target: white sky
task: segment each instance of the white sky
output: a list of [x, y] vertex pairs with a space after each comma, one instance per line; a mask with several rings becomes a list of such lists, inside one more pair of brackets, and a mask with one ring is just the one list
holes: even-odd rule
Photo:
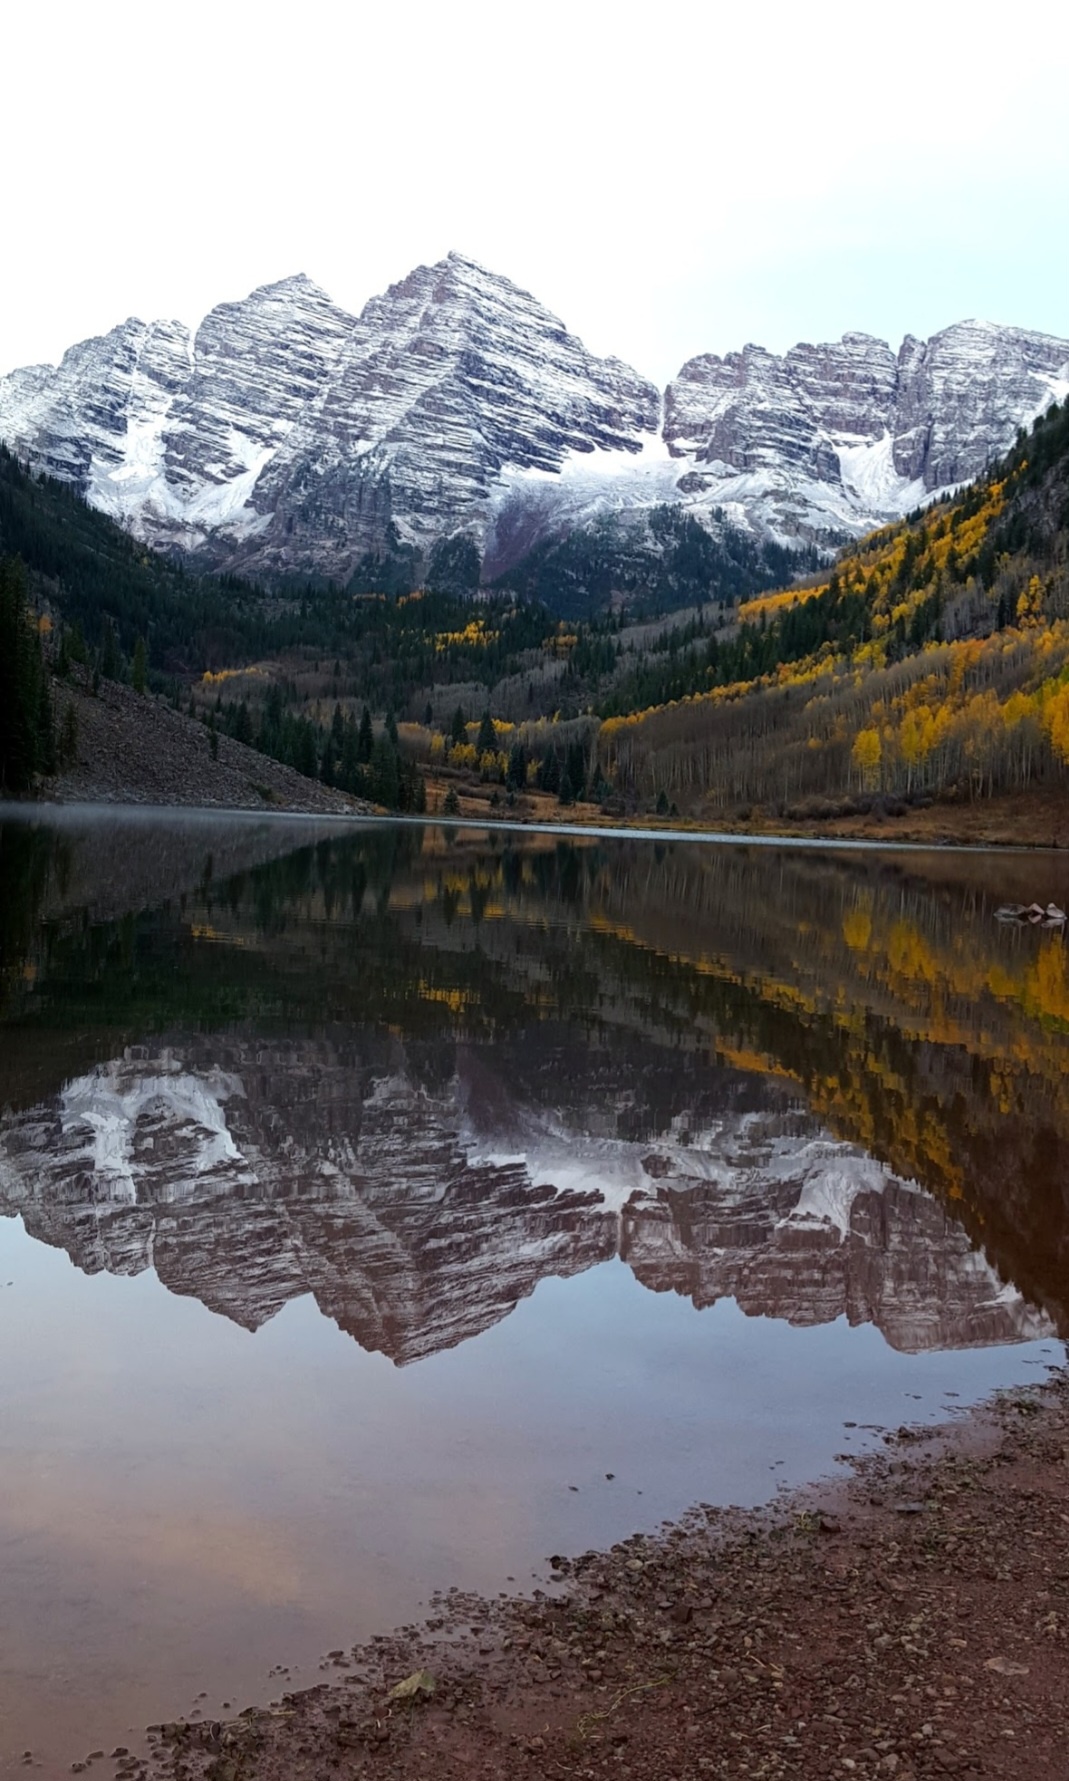
[[860, 328], [897, 341], [975, 314], [1069, 335], [1069, 10], [1062, 1], [902, 0], [896, 8], [826, 0], [723, 6], [719, 0], [540, 0], [537, 5], [470, 0], [334, 1], [240, 0], [57, 0], [50, 6], [7, 8], [2, 31], [5, 273], [0, 282], [0, 368], [58, 357], [66, 345], [134, 314], [197, 320], [211, 304], [303, 270], [348, 308], [454, 246], [533, 291], [597, 352], [613, 352], [663, 383], [689, 355], [759, 341], [775, 349]]

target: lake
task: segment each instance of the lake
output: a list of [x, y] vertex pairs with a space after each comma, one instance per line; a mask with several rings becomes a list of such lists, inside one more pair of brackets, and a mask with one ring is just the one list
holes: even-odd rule
[[550, 1554], [606, 1545], [701, 1503], [751, 1505], [843, 1465], [900, 1423], [936, 1421], [1062, 1361], [1069, 1300], [1069, 957], [1062, 931], [997, 922], [1001, 902], [1069, 902], [1069, 855], [840, 850], [217, 815], [7, 810], [0, 828], [0, 1771], [13, 1773], [26, 1749], [57, 1775], [94, 1748], [134, 1743], [148, 1721], [245, 1705], [322, 1676], [327, 1653], [419, 1615], [433, 1590], [543, 1587]]

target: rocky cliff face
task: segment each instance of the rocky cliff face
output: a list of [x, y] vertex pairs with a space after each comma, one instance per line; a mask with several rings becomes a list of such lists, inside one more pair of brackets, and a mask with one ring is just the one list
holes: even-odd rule
[[506, 467], [553, 473], [571, 452], [634, 451], [659, 422], [660, 392], [619, 361], [597, 359], [529, 294], [456, 254], [435, 266], [421, 267], [352, 317], [305, 277], [288, 279], [211, 311], [192, 340], [178, 324], [126, 323], [107, 336], [70, 349], [59, 367], [33, 367], [0, 381], [0, 434], [22, 457], [82, 487], [89, 499], [147, 541], [262, 570], [312, 569], [344, 578], [363, 549], [383, 546], [393, 524], [405, 540], [422, 546], [462, 528], [481, 533], [491, 489]]
[[976, 475], [1052, 397], [1069, 392], [1069, 341], [979, 322], [960, 323], [922, 343], [909, 336], [898, 353], [864, 333], [776, 356], [757, 346], [689, 360], [664, 395], [624, 363], [594, 356], [527, 292], [453, 253], [437, 265], [419, 268], [352, 317], [305, 277], [290, 278], [211, 311], [193, 337], [179, 324], [128, 321], [105, 336], [71, 348], [58, 367], [35, 366], [0, 379], [0, 435], [21, 457], [71, 482], [137, 536], [158, 547], [195, 552], [211, 564], [260, 572], [312, 571], [345, 580], [361, 554], [394, 538], [425, 549], [438, 538], [464, 529], [485, 549], [490, 571], [505, 569], [539, 540], [608, 513], [644, 512], [659, 502], [683, 503], [713, 528], [729, 522], [789, 542], [856, 534], [908, 510], [929, 492]]
[[749, 1312], [798, 1322], [875, 1321], [893, 1345], [907, 1349], [1012, 1341], [1049, 1333], [1049, 1325], [973, 1251], [964, 1232], [919, 1190], [890, 1176], [862, 1153], [781, 1112], [733, 1112], [679, 1139], [687, 1118], [652, 1140], [623, 1136], [591, 1117], [577, 1131], [548, 1109], [518, 1105], [503, 1082], [490, 1085], [486, 1060], [436, 1090], [420, 1085], [403, 1066], [384, 1076], [349, 1042], [244, 1040], [233, 1037], [153, 1050], [139, 1048], [73, 1081], [54, 1099], [5, 1120], [0, 1130], [0, 1214], [21, 1215], [31, 1236], [63, 1248], [86, 1271], [157, 1272], [162, 1283], [253, 1330], [304, 1293], [362, 1345], [404, 1363], [471, 1338], [500, 1320], [547, 1275], [568, 1276], [619, 1254], [649, 1288], [686, 1294], [698, 1307], [730, 1294]]
[[759, 519], [782, 539], [819, 537], [822, 529], [849, 533], [904, 513], [933, 492], [969, 480], [1012, 443], [1017, 429], [1069, 391], [1069, 341], [972, 320], [949, 328], [923, 342], [907, 336], [896, 356], [886, 343], [861, 333], [846, 334], [839, 343], [817, 346], [799, 345], [780, 358], [754, 345], [722, 358], [707, 354], [687, 362], [666, 393], [664, 438], [682, 468], [678, 487], [689, 495]]

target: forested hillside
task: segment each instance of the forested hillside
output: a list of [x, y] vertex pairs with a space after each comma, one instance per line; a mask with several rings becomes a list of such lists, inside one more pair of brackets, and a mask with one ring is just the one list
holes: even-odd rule
[[[0, 446], [0, 556], [21, 616], [4, 619], [19, 645], [7, 649], [7, 671], [27, 687], [14, 737], [1, 745], [0, 775], [7, 790], [27, 789], [35, 774], [50, 772], [54, 757], [41, 654], [57, 675], [132, 682], [180, 704], [215, 728], [312, 777], [407, 808], [419, 801], [393, 722], [408, 719], [448, 734], [461, 707], [473, 724], [489, 709], [509, 722], [577, 718], [604, 697], [637, 660], [677, 648], [697, 631], [668, 622], [652, 632], [605, 611], [588, 623], [561, 621], [536, 595], [541, 584], [563, 604], [574, 603], [571, 576], [599, 575], [596, 604], [619, 588], [654, 611], [690, 600], [707, 609], [773, 583], [793, 559], [735, 538], [716, 542], [696, 524], [668, 511], [653, 515], [640, 542], [602, 539], [596, 550], [586, 534], [552, 559], [571, 566], [563, 579], [548, 563], [523, 586], [478, 592], [479, 561], [469, 539], [454, 538], [431, 551], [425, 587], [412, 587], [416, 563], [399, 544], [385, 556], [364, 555], [349, 586], [277, 583], [267, 590], [233, 576], [203, 575], [138, 543], [64, 484], [29, 471]], [[547, 745], [549, 785], [557, 784], [557, 750]]]
[[553, 613], [573, 621], [594, 619], [617, 603], [647, 617], [702, 603], [732, 604], [817, 566], [819, 559], [812, 546], [792, 552], [770, 541], [761, 541], [718, 518], [716, 533], [678, 508], [658, 506], [644, 516], [611, 514], [596, 523], [539, 544], [495, 584], [538, 602]]
[[999, 466], [961, 495], [874, 534], [841, 557], [826, 581], [753, 600], [741, 609], [735, 635], [705, 640], [663, 664], [642, 663], [606, 700], [596, 750], [598, 770], [619, 791], [643, 804], [665, 797], [683, 809], [738, 810], [754, 804], [818, 814], [821, 801], [956, 793], [974, 798], [1041, 785], [1069, 786], [1069, 411], [1069, 405], [1051, 408]]
[[[3, 790], [21, 791], [77, 745], [57, 721], [48, 675], [129, 680], [304, 774], [401, 809], [423, 808], [422, 772], [523, 811], [524, 792], [599, 803], [616, 814], [652, 811], [711, 819], [811, 819], [951, 797], [976, 801], [996, 794], [1069, 789], [1069, 404], [1052, 408], [980, 482], [847, 550], [826, 575], [731, 606], [731, 595], [759, 584], [772, 559], [741, 557], [726, 569], [720, 546], [697, 540], [675, 514], [649, 524], [658, 537], [646, 592], [650, 609], [689, 596], [691, 610], [637, 624], [616, 612], [569, 623], [515, 589], [499, 589], [473, 604], [461, 546], [441, 554], [428, 589], [387, 591], [396, 564], [365, 559], [358, 586], [264, 590], [232, 579], [195, 576], [144, 549], [60, 485], [29, 474], [0, 452], [0, 624], [4, 689], [0, 762]], [[563, 573], [569, 554], [563, 545], [542, 562]], [[591, 542], [586, 533], [571, 548], [580, 558]]]

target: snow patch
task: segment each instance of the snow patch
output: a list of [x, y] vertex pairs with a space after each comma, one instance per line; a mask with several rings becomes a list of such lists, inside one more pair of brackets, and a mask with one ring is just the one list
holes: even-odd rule
[[854, 443], [832, 441], [838, 456], [842, 481], [845, 491], [866, 514], [900, 516], [919, 504], [926, 496], [923, 479], [909, 480], [899, 475], [894, 466], [894, 439], [888, 430], [878, 441], [859, 440]]
[[196, 1180], [228, 1164], [241, 1164], [244, 1159], [230, 1135], [222, 1103], [245, 1092], [239, 1079], [219, 1072], [203, 1077], [187, 1073], [166, 1053], [161, 1067], [143, 1075], [131, 1075], [124, 1061], [71, 1081], [59, 1096], [59, 1122], [63, 1137], [84, 1151], [89, 1168], [112, 1198], [137, 1203], [135, 1148], [138, 1122], [150, 1115], [155, 1126], [165, 1126], [185, 1139], [188, 1152], [184, 1165]]
[[[187, 523], [208, 529], [220, 527], [232, 532], [241, 518], [258, 479], [264, 468], [276, 454], [278, 445], [261, 445], [231, 429], [228, 442], [235, 460], [247, 465], [237, 475], [213, 484], [209, 483], [184, 506], [181, 516]], [[255, 522], [259, 515], [250, 515]]]

